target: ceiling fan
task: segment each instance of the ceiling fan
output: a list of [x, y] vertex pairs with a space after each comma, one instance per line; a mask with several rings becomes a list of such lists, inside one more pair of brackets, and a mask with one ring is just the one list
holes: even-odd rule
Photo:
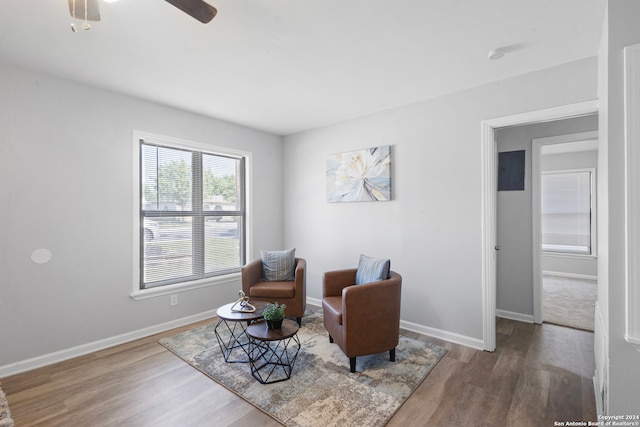
[[[199, 21], [203, 23], [208, 23], [216, 16], [217, 10], [203, 0], [164, 0], [166, 1]], [[71, 16], [75, 19], [84, 19], [82, 27], [84, 30], [91, 28], [87, 21], [100, 21], [99, 0], [68, 0], [69, 7]], [[76, 31], [73, 22], [71, 27], [74, 32]]]

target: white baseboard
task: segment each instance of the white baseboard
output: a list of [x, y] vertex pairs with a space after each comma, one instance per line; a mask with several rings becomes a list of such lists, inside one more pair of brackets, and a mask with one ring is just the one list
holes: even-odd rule
[[560, 277], [579, 279], [588, 280], [596, 280], [597, 282], [597, 276], [581, 274], [563, 272], [551, 271], [545, 271], [542, 271], [542, 274], [545, 275]]
[[401, 320], [400, 323], [400, 327], [407, 330], [453, 343], [458, 344], [480, 350], [484, 350], [484, 342], [482, 339], [478, 339], [447, 331], [425, 326], [410, 322]]
[[70, 348], [2, 366], [0, 366], [0, 378], [16, 374], [63, 361], [118, 345], [155, 334], [203, 320], [205, 320], [216, 316], [217, 309], [204, 312], [134, 331]]
[[605, 414], [605, 410], [609, 407], [608, 396], [608, 371], [610, 362], [608, 353], [609, 341], [605, 320], [601, 310], [599, 301], [597, 301], [595, 307], [594, 338], [594, 351], [595, 361], [594, 384], [594, 389], [596, 404], [597, 414], [601, 415]]
[[[0, 366], [0, 378], [6, 377], [63, 361], [146, 337], [172, 329], [215, 317], [217, 309], [204, 312], [116, 336], [28, 359]], [[483, 340], [406, 321], [400, 320], [400, 327], [404, 329], [446, 341], [480, 350], [485, 349]], [[307, 304], [319, 307], [323, 306], [321, 299], [307, 297]]]
[[599, 386], [598, 381], [595, 375], [593, 377], [593, 382], [595, 398], [596, 406], [596, 412], [599, 420], [600, 419], [603, 414], [604, 416], [602, 397], [599, 393]]
[[307, 297], [307, 304], [312, 305], [318, 307], [322, 307], [322, 300], [320, 299], [315, 298]]
[[530, 315], [519, 313], [503, 310], [496, 309], [496, 316], [499, 317], [517, 321], [529, 323], [534, 323], [534, 319], [533, 315]]

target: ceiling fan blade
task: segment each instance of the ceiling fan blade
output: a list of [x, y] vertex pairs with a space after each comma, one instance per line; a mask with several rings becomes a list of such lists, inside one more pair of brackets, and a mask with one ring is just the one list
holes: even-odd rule
[[202, 0], [165, 0], [168, 2], [199, 21], [203, 23], [208, 23], [216, 16], [217, 10], [212, 6]]
[[[70, 15], [76, 19], [85, 20], [85, 0], [75, 0], [75, 17], [74, 14], [74, 0], [68, 0]], [[86, 19], [90, 21], [100, 21], [99, 0], [86, 0], [87, 10], [87, 14]]]

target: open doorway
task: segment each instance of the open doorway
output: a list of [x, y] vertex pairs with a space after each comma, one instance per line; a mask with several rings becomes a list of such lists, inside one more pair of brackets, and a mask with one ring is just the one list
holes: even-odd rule
[[[553, 121], [565, 118], [578, 117], [598, 113], [598, 101], [588, 101], [582, 103], [574, 104], [486, 120], [481, 123], [481, 178], [482, 200], [482, 277], [483, 299], [483, 342], [485, 351], [494, 351], [496, 347], [496, 329], [497, 255], [499, 248], [497, 237], [497, 143], [495, 139], [495, 131], [500, 128]], [[541, 315], [540, 311], [534, 311], [534, 319], [537, 323], [541, 322]], [[534, 310], [541, 305], [539, 301], [534, 301]], [[539, 298], [534, 292], [534, 299]], [[528, 272], [532, 276], [532, 269]]]
[[[569, 322], [560, 322], [565, 318], [582, 317], [572, 313], [581, 305], [561, 297], [570, 296], [579, 297], [582, 293], [568, 292], [572, 283], [580, 290], [574, 278], [597, 278], [595, 254], [595, 213], [591, 190], [595, 190], [595, 170], [597, 166], [597, 114], [576, 117], [496, 129], [495, 136], [498, 153], [499, 178], [497, 192], [497, 243], [500, 249], [497, 253], [496, 300], [496, 315], [500, 317], [532, 323], [552, 320], [565, 326], [576, 326]], [[519, 152], [524, 167], [516, 171], [504, 160]], [[512, 179], [515, 173], [522, 180], [519, 186], [501, 186], [505, 174]], [[550, 292], [554, 291], [557, 304], [544, 304], [544, 283]]]

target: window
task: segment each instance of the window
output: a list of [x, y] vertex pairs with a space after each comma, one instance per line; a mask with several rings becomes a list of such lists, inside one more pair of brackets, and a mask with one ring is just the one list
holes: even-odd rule
[[148, 289], [165, 285], [180, 283], [238, 272], [245, 261], [246, 223], [245, 178], [245, 157], [223, 153], [206, 152], [182, 146], [176, 146], [159, 139], [146, 137], [139, 139], [139, 171], [140, 267], [139, 290]]
[[595, 169], [582, 170], [560, 171], [542, 174], [541, 198], [542, 214], [541, 218], [542, 238], [542, 252], [549, 252], [584, 255], [593, 255], [595, 231], [594, 182]]

